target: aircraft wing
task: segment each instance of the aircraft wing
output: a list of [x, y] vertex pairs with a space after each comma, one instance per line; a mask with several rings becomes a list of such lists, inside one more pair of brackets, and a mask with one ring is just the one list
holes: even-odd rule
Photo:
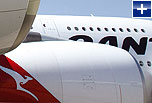
[[41, 35], [39, 32], [29, 32], [25, 39], [24, 39], [23, 43], [35, 42], [42, 41], [68, 41], [64, 39], [59, 37], [50, 37]]

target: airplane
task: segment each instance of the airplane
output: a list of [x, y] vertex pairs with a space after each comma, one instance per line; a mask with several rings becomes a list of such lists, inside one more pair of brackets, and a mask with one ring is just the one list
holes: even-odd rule
[[[0, 101], [2, 103], [11, 103], [15, 102], [24, 103], [89, 103], [152, 103], [152, 97], [151, 95], [152, 91], [152, 75], [150, 69], [146, 70], [142, 69], [139, 65], [135, 56], [122, 49], [102, 44], [101, 45], [97, 44], [69, 41], [64, 41], [64, 38], [59, 39], [56, 37], [49, 37], [53, 40], [61, 40], [59, 41], [49, 41], [48, 37], [46, 37], [47, 41], [46, 40], [42, 42], [40, 39], [41, 35], [37, 36], [38, 32], [32, 33], [32, 37], [36, 38], [35, 42], [30, 42], [27, 40], [33, 40], [33, 38], [25, 39], [26, 43], [22, 43], [23, 40], [28, 33], [30, 29], [36, 14], [40, 0], [2, 0], [0, 3], [0, 20], [3, 25], [0, 26], [0, 40], [1, 38], [0, 45]], [[47, 31], [54, 30], [49, 28]], [[42, 26], [47, 27], [47, 25], [45, 24]], [[67, 31], [70, 30], [68, 26]], [[148, 32], [146, 29], [146, 33]]]
[[152, 31], [151, 27], [152, 25], [152, 21], [148, 20], [144, 20], [127, 18], [106, 17], [99, 17], [89, 16], [91, 17], [85, 16], [66, 16], [46, 15], [37, 15], [35, 20], [29, 33], [24, 42], [41, 41], [60, 41], [69, 40], [80, 41], [98, 43], [102, 44], [106, 44], [124, 49], [133, 55], [136, 59], [140, 65], [142, 69], [146, 70], [152, 68], [152, 57], [151, 52], [152, 48], [152, 35], [151, 37]]
[[91, 17], [85, 16], [67, 16], [47, 15], [37, 15], [35, 20], [27, 37], [24, 42], [41, 41], [56, 41], [71, 40], [78, 41], [91, 42], [110, 45], [121, 48], [131, 53], [137, 61], [144, 72], [146, 75], [147, 71], [151, 72], [152, 63], [151, 54], [152, 38], [150, 34], [152, 33], [151, 26], [152, 26], [152, 22], [148, 20], [133, 19], [129, 18], [108, 17], [101, 17], [89, 16]]
[[127, 18], [109, 17], [79, 16], [66, 16], [46, 15], [37, 15], [28, 36], [27, 37], [24, 42], [37, 41], [42, 41], [71, 40], [78, 41], [91, 42], [110, 45], [124, 49], [132, 54], [136, 59], [139, 63], [142, 68], [146, 68], [151, 69], [152, 63], [151, 55], [152, 39], [152, 35], [151, 37], [152, 31], [151, 27], [152, 25], [152, 21], [148, 20], [144, 20]]

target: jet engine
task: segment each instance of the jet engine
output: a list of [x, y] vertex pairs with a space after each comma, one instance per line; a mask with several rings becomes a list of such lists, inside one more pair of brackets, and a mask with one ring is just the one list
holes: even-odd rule
[[151, 90], [152, 85], [151, 84], [152, 79], [148, 78], [151, 74], [147, 74], [149, 76], [145, 78], [145, 75], [139, 66], [136, 61], [129, 53], [124, 50], [118, 48], [105, 45], [101, 45], [90, 43], [85, 43], [68, 41], [64, 41], [52, 42], [49, 41], [47, 42], [23, 43], [16, 49], [10, 52], [5, 55], [0, 56], [0, 92], [0, 102], [5, 102], [40, 103], [151, 103]]
[[1, 0], [0, 3], [0, 54], [6, 53], [7, 52], [17, 47], [24, 39], [27, 34], [28, 34], [29, 30], [30, 29], [38, 9], [40, 0]]

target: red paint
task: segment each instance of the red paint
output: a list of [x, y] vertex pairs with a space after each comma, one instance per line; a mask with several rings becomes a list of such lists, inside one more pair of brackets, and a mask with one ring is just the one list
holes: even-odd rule
[[21, 87], [27, 90], [33, 94], [38, 98], [38, 101], [31, 95], [26, 92], [19, 90], [17, 90], [17, 85], [15, 79], [11, 76], [5, 72], [0, 68], [0, 102], [12, 102], [29, 103], [62, 103], [58, 100], [47, 90], [35, 79], [27, 72], [20, 66], [10, 59], [3, 55], [1, 55], [0, 58], [0, 66], [4, 67], [8, 69], [10, 69], [16, 72], [21, 75], [24, 79], [26, 79], [25, 75], [33, 79], [31, 80], [26, 83], [22, 85], [20, 84]]

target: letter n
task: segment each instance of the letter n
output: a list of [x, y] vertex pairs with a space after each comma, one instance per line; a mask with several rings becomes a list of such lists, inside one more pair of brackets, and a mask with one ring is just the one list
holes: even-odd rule
[[140, 43], [139, 44], [131, 37], [126, 37], [128, 38], [124, 38], [126, 39], [124, 40], [122, 48], [128, 51], [129, 51], [130, 47], [132, 47], [137, 54], [140, 55], [144, 55], [146, 51], [147, 41], [148, 38], [146, 37], [144, 37], [140, 39]]

